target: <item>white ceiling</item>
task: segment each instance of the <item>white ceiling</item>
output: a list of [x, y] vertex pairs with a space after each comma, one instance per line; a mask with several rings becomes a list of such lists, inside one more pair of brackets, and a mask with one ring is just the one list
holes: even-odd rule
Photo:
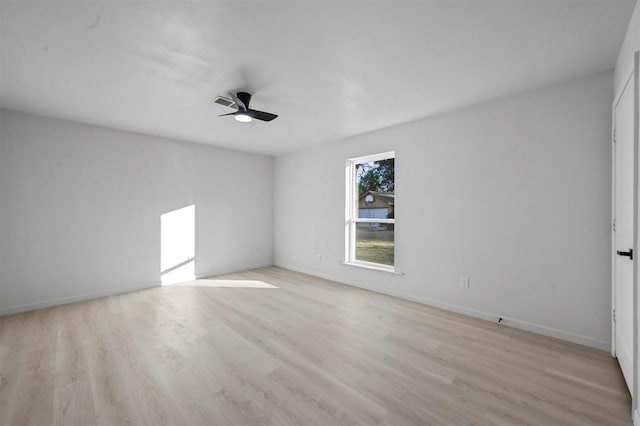
[[[6, 108], [252, 152], [276, 154], [300, 149], [308, 145], [383, 128], [552, 83], [613, 68], [635, 1], [522, 1], [447, 1], [401, 2], [224, 1], [206, 2], [1, 2], [0, 102]], [[231, 110], [208, 102], [217, 95], [242, 89], [254, 93], [252, 107], [281, 115], [273, 122], [238, 123], [230, 117], [216, 117]]]

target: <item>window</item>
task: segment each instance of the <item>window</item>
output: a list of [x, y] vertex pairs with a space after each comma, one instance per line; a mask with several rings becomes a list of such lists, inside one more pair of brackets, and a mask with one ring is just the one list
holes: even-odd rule
[[395, 179], [394, 168], [395, 152], [387, 152], [348, 160], [346, 170], [347, 193], [346, 208], [346, 263], [361, 266], [394, 271], [395, 242], [394, 238], [395, 226]]

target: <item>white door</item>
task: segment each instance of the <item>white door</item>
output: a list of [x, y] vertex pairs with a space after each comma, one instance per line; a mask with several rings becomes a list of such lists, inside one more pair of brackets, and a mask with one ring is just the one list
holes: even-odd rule
[[633, 264], [637, 254], [632, 252], [634, 233], [634, 140], [633, 133], [634, 129], [633, 120], [634, 101], [633, 96], [633, 78], [631, 78], [614, 106], [614, 134], [615, 176], [614, 189], [615, 195], [614, 270], [614, 343], [614, 350], [619, 362], [627, 384], [631, 392], [633, 388], [633, 344], [634, 332], [633, 309]]

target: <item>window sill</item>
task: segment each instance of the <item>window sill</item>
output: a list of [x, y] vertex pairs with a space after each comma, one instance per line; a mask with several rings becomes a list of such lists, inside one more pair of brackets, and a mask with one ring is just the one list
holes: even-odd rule
[[388, 267], [366, 262], [352, 261], [350, 262], [344, 262], [341, 264], [348, 266], [377, 271], [389, 273], [395, 275], [406, 275], [402, 272], [398, 272], [392, 267]]

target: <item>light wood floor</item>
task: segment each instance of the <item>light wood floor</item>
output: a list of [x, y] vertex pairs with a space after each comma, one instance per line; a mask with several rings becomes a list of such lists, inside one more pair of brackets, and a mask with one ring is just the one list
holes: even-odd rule
[[[547, 425], [630, 424], [630, 399], [615, 361], [607, 353], [277, 268], [265, 268], [222, 277], [228, 281], [204, 280], [190, 285], [168, 286], [0, 318], [0, 423], [7, 425], [357, 425], [407, 425], [524, 424]], [[236, 283], [249, 285], [267, 283], [279, 288], [224, 288]]]

